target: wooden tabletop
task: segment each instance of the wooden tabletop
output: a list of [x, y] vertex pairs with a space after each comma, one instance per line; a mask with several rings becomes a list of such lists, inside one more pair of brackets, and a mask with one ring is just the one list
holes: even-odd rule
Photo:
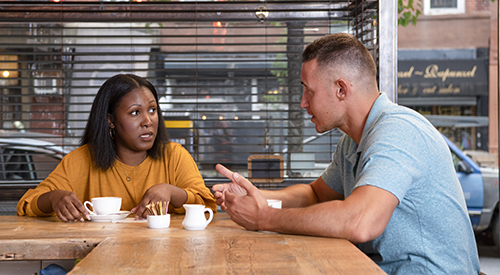
[[130, 219], [123, 223], [76, 222], [70, 223], [61, 222], [56, 218], [40, 218], [9, 216], [0, 216], [0, 260], [67, 259], [84, 259], [67, 274], [233, 274], [237, 273], [250, 274], [385, 274], [375, 263], [348, 241], [343, 239], [304, 236], [255, 231], [249, 231], [232, 222], [226, 213], [218, 213], [204, 231], [190, 231], [183, 229], [181, 223], [184, 215], [172, 215], [170, 227], [165, 229], [148, 229], [146, 222], [134, 222]]

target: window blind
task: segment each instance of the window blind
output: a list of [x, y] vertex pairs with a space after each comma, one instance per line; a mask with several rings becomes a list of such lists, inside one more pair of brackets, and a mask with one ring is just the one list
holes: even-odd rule
[[[2, 143], [25, 137], [27, 144], [17, 146], [29, 147], [31, 155], [51, 155], [52, 159], [20, 160], [21, 151], [2, 154], [0, 174], [10, 164], [17, 164], [25, 175], [10, 179], [4, 171], [2, 183], [35, 185], [51, 170], [61, 156], [78, 146], [95, 94], [106, 79], [118, 73], [132, 73], [145, 77], [155, 85], [161, 98], [160, 106], [172, 140], [185, 146], [193, 156], [207, 184], [223, 179], [214, 169], [215, 163], [221, 163], [247, 177], [249, 160], [256, 156], [278, 156], [281, 162], [276, 171], [267, 171], [258, 183], [265, 188], [277, 188], [318, 177], [330, 162], [341, 132], [336, 129], [319, 135], [308, 115], [300, 107], [303, 88], [300, 83], [301, 53], [306, 45], [323, 35], [339, 32], [352, 33], [362, 40], [378, 61], [377, 23], [378, 1], [104, 1], [61, 1], [0, 1], [0, 66]], [[37, 173], [27, 176], [32, 170], [25, 163], [38, 164]], [[49, 141], [54, 144], [37, 144], [29, 140]], [[263, 164], [255, 160], [254, 169]]]

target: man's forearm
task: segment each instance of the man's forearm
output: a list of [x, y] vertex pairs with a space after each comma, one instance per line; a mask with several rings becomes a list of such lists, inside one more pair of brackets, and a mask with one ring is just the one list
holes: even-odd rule
[[314, 191], [310, 185], [304, 184], [299, 184], [290, 186], [281, 190], [260, 190], [266, 199], [277, 199], [282, 201], [282, 208], [289, 208], [304, 207], [309, 206], [318, 202], [316, 195]]

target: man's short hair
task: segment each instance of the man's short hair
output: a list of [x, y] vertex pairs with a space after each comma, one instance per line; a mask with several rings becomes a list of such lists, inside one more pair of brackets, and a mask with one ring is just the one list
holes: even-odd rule
[[329, 66], [343, 66], [347, 68], [351, 68], [359, 74], [368, 74], [364, 76], [370, 76], [376, 79], [377, 68], [373, 58], [367, 49], [355, 36], [345, 33], [338, 33], [327, 35], [314, 41], [306, 47], [302, 54], [302, 62], [306, 62], [317, 58], [318, 66], [322, 67]]

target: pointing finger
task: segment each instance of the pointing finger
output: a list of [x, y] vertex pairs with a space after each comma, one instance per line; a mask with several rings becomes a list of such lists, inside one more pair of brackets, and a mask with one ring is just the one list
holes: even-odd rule
[[232, 175], [235, 173], [228, 169], [224, 166], [220, 164], [217, 164], [216, 166], [216, 170], [222, 175], [229, 179], [232, 179]]

